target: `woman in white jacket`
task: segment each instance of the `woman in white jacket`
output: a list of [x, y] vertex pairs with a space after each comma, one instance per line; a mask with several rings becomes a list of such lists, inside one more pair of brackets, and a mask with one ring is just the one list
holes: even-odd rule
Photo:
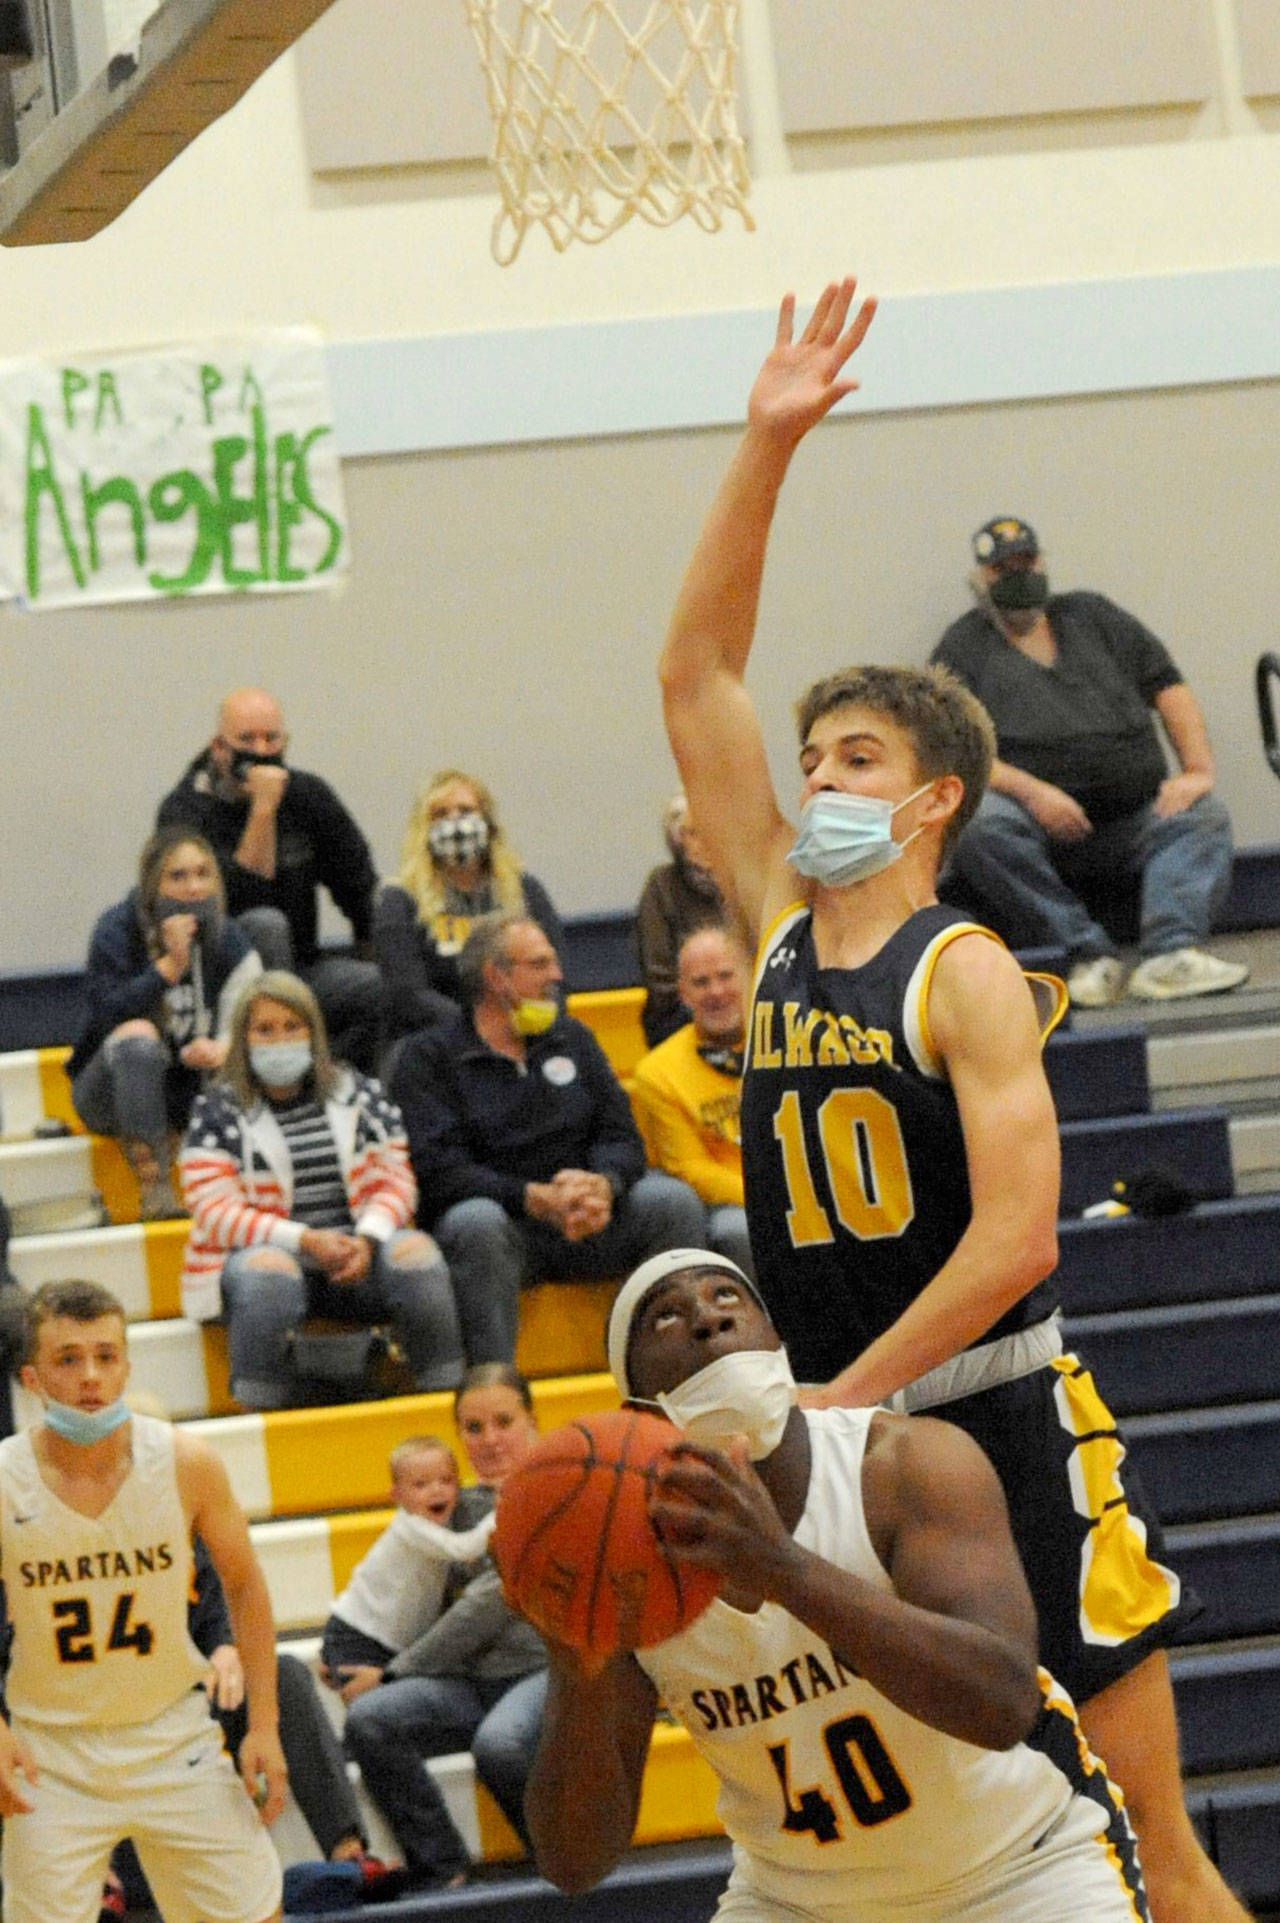
[[433, 1240], [412, 1226], [416, 1192], [400, 1115], [377, 1082], [331, 1060], [320, 1008], [304, 982], [284, 971], [269, 971], [248, 989], [233, 1014], [227, 1057], [217, 1084], [198, 1098], [179, 1162], [184, 1196], [194, 1221], [182, 1280], [185, 1313], [203, 1322], [223, 1313], [228, 1327], [232, 1393], [246, 1408], [280, 1408], [307, 1397], [307, 1386], [293, 1371], [291, 1337], [309, 1314], [367, 1326], [392, 1321], [419, 1390], [451, 1389], [463, 1373], [461, 1341], [449, 1272]]

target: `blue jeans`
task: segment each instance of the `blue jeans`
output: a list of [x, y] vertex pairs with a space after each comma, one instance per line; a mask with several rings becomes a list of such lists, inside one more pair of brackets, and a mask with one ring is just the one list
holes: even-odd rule
[[266, 1244], [231, 1252], [222, 1268], [221, 1287], [230, 1358], [232, 1395], [249, 1408], [285, 1408], [298, 1398], [287, 1340], [309, 1314], [322, 1314], [367, 1327], [391, 1319], [418, 1388], [425, 1391], [455, 1388], [462, 1374], [462, 1354], [456, 1307], [447, 1269], [430, 1237], [410, 1229], [376, 1245], [367, 1279], [355, 1286], [334, 1286], [285, 1251]]
[[706, 1246], [707, 1216], [705, 1206], [686, 1182], [649, 1170], [615, 1205], [613, 1217], [603, 1230], [578, 1242], [570, 1242], [551, 1227], [528, 1218], [513, 1219], [497, 1201], [477, 1197], [455, 1204], [438, 1219], [434, 1231], [452, 1275], [467, 1362], [514, 1361], [520, 1288], [533, 1280], [620, 1276], [650, 1256], [670, 1248]]
[[1100, 825], [1082, 842], [1070, 843], [1052, 839], [1024, 807], [1007, 795], [989, 791], [958, 841], [952, 859], [954, 875], [987, 903], [998, 930], [1014, 946], [1054, 945], [1065, 948], [1072, 962], [1115, 952], [1115, 943], [1075, 892], [1079, 886], [1140, 878], [1140, 950], [1146, 957], [1204, 942], [1229, 891], [1232, 856], [1231, 824], [1224, 803], [1211, 791], [1177, 814], [1161, 818], [1149, 807]]
[[344, 1735], [348, 1753], [358, 1762], [366, 1786], [382, 1810], [410, 1867], [450, 1874], [468, 1863], [468, 1851], [449, 1815], [439, 1788], [421, 1760], [470, 1749], [479, 1775], [518, 1834], [527, 1842], [523, 1814], [523, 1793], [541, 1731], [548, 1677], [543, 1669], [515, 1681], [482, 1682], [456, 1677], [410, 1677], [390, 1680], [358, 1697], [349, 1709]]

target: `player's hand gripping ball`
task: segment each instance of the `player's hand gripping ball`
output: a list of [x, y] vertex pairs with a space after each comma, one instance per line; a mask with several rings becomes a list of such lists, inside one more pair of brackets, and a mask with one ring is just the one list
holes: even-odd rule
[[508, 1601], [548, 1637], [575, 1649], [588, 1667], [599, 1667], [612, 1653], [659, 1644], [693, 1621], [718, 1594], [719, 1574], [680, 1560], [655, 1531], [648, 1514], [649, 1492], [681, 1433], [663, 1417], [630, 1409], [580, 1418], [542, 1437], [504, 1481], [498, 1497], [492, 1547]]

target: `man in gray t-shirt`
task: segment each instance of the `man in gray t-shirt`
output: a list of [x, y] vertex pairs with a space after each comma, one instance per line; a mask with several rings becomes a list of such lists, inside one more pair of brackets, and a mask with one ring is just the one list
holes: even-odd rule
[[[1247, 978], [1248, 968], [1212, 956], [1201, 948], [1229, 887], [1232, 852], [1229, 817], [1213, 786], [1213, 758], [1201, 708], [1162, 643], [1135, 618], [1098, 593], [1050, 594], [1035, 531], [1015, 516], [988, 521], [973, 537], [975, 608], [948, 627], [931, 658], [954, 672], [988, 708], [997, 730], [998, 754], [983, 803], [956, 845], [952, 871], [963, 888], [975, 891], [999, 928], [1014, 944], [1059, 944], [1068, 952], [1070, 999], [1088, 1007], [1113, 1002], [1126, 990], [1125, 970], [1111, 938], [1080, 896], [1130, 879], [1140, 882], [1140, 961], [1127, 984], [1130, 995], [1157, 1000], [1229, 990]], [[1169, 774], [1156, 716], [1175, 754], [1179, 772]]]

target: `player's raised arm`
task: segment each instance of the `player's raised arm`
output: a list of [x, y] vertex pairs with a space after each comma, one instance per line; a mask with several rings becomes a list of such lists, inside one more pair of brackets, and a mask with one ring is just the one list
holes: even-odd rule
[[666, 724], [693, 818], [720, 883], [754, 931], [771, 903], [769, 888], [780, 875], [792, 835], [771, 785], [760, 726], [744, 685], [744, 674], [756, 623], [767, 540], [782, 483], [799, 440], [858, 384], [842, 372], [870, 326], [875, 302], [865, 300], [846, 329], [855, 283], [851, 278], [826, 287], [798, 339], [794, 334], [794, 295], [782, 302], [775, 343], [752, 388], [746, 430], [709, 513], [683, 580], [660, 664]]
[[248, 1708], [248, 1726], [240, 1750], [240, 1773], [250, 1795], [259, 1803], [263, 1822], [272, 1823], [283, 1807], [287, 1773], [278, 1733], [277, 1663], [271, 1607], [265, 1580], [250, 1541], [247, 1524], [234, 1496], [223, 1464], [210, 1447], [177, 1431], [174, 1438], [179, 1485], [193, 1531], [201, 1536], [222, 1584], [244, 1673]]
[[629, 1845], [636, 1823], [644, 1765], [656, 1710], [656, 1691], [632, 1656], [613, 1655], [600, 1670], [589, 1675], [573, 1652], [551, 1643], [548, 1694], [540, 1742], [524, 1797], [525, 1816], [538, 1867], [549, 1880], [570, 1895], [587, 1891], [615, 1866]]
[[978, 1339], [1055, 1267], [1061, 1157], [1056, 1114], [1044, 1070], [1040, 1029], [1030, 990], [1014, 958], [998, 943], [978, 934], [955, 942], [939, 958], [930, 994], [928, 1016], [934, 1047], [953, 1088], [960, 1114], [971, 1197], [971, 1220], [948, 1259], [894, 1323], [879, 1336], [824, 1391], [808, 1399], [814, 1405], [868, 1406], [883, 1400]]

